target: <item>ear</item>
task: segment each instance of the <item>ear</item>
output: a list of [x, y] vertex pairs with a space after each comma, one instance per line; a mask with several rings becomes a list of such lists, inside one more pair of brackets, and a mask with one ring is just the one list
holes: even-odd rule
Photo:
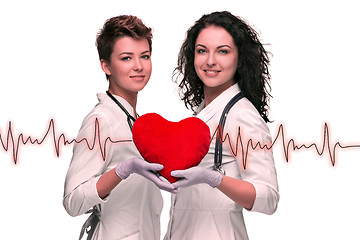
[[102, 70], [106, 73], [104, 74], [111, 75], [111, 69], [107, 61], [103, 59], [101, 59], [100, 62]]

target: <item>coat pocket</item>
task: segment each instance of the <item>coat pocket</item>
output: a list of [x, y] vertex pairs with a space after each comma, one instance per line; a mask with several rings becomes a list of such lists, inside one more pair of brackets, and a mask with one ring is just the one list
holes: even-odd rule
[[138, 231], [132, 234], [122, 238], [118, 238], [117, 240], [140, 240], [140, 230], [138, 230]]
[[217, 228], [220, 239], [229, 240], [247, 240], [248, 238], [247, 232], [245, 226], [242, 211], [227, 211], [221, 210], [223, 211], [212, 211], [214, 221]]

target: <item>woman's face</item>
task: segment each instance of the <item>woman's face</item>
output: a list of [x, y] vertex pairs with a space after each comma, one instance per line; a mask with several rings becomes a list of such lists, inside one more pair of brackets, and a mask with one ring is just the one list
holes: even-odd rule
[[211, 25], [201, 30], [195, 43], [195, 49], [194, 66], [197, 74], [204, 84], [204, 89], [205, 95], [208, 91], [220, 93], [235, 83], [234, 77], [238, 63], [238, 49], [234, 42], [232, 37], [224, 28]]
[[152, 69], [151, 55], [148, 41], [145, 39], [136, 40], [131, 37], [126, 36], [118, 39], [115, 42], [112, 53], [110, 57], [110, 62], [102, 60], [101, 63], [104, 72], [109, 75], [109, 91], [114, 94], [127, 98], [127, 97], [136, 95], [138, 91], [142, 90], [148, 82], [151, 75]]

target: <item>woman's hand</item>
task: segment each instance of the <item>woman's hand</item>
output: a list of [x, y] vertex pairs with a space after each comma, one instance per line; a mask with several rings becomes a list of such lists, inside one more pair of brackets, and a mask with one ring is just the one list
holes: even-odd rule
[[200, 167], [194, 167], [186, 170], [182, 170], [172, 171], [171, 175], [175, 177], [181, 177], [177, 182], [173, 183], [173, 185], [176, 189], [180, 187], [185, 187], [201, 183], [208, 183], [211, 187], [216, 188], [222, 192], [231, 199], [238, 204], [249, 210], [252, 209], [256, 196], [256, 191], [254, 187], [251, 183], [237, 179], [222, 175], [221, 173], [214, 170], [205, 169]]
[[130, 174], [136, 173], [142, 176], [155, 183], [160, 189], [173, 193], [177, 193], [177, 191], [173, 185], [165, 178], [158, 174], [157, 171], [163, 169], [163, 165], [154, 163], [150, 163], [142, 159], [138, 158], [133, 158], [121, 162], [116, 166], [115, 171], [116, 175], [120, 177], [123, 180], [127, 178]]
[[184, 170], [180, 170], [172, 171], [171, 174], [174, 177], [179, 177], [180, 179], [176, 182], [172, 184], [176, 189], [180, 187], [185, 187], [201, 183], [206, 183], [210, 185], [210, 186], [214, 188], [219, 186], [222, 180], [222, 174], [218, 172], [213, 170], [209, 170], [201, 167], [194, 167]]

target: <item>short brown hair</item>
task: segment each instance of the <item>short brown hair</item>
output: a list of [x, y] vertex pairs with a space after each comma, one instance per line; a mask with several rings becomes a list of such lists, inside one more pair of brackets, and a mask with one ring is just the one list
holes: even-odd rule
[[141, 19], [135, 16], [129, 15], [121, 15], [116, 17], [113, 17], [105, 21], [104, 25], [97, 35], [96, 41], [96, 45], [98, 52], [100, 60], [104, 60], [110, 63], [110, 57], [113, 51], [113, 47], [117, 39], [124, 36], [128, 36], [135, 39], [139, 39], [146, 38], [149, 44], [149, 49], [151, 53], [152, 47], [152, 29], [144, 25]]

